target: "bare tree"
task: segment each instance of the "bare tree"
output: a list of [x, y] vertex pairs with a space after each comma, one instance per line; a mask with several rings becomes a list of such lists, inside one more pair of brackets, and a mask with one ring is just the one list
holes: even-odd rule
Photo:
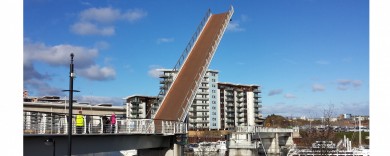
[[317, 148], [313, 148], [313, 150], [315, 150], [321, 155], [326, 155], [332, 150], [336, 147], [335, 146], [331, 146], [331, 142], [335, 143], [336, 139], [336, 137], [335, 133], [332, 128], [332, 119], [336, 114], [335, 109], [333, 104], [331, 104], [327, 106], [329, 107], [323, 109], [322, 114], [321, 126], [318, 128], [311, 128], [305, 131], [301, 131], [300, 135], [301, 135], [302, 139], [301, 140], [301, 146], [312, 147], [313, 143], [317, 143]]

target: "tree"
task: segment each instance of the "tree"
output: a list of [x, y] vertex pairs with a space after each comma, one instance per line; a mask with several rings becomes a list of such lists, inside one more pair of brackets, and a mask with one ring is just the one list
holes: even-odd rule
[[[335, 105], [331, 104], [327, 106], [329, 107], [328, 108], [324, 108], [322, 112], [323, 114], [321, 122], [321, 126], [316, 128], [311, 128], [307, 130], [301, 130], [300, 133], [301, 137], [302, 137], [300, 145], [306, 147], [311, 147], [313, 143], [315, 143], [317, 140], [319, 144], [323, 143], [327, 143], [331, 141], [336, 144], [336, 137], [335, 133], [332, 128], [332, 125], [331, 118], [335, 116], [335, 111], [334, 106]], [[318, 149], [317, 149], [321, 156], [322, 155], [326, 155], [332, 150], [333, 150], [331, 147], [327, 146], [322, 146], [320, 145]]]

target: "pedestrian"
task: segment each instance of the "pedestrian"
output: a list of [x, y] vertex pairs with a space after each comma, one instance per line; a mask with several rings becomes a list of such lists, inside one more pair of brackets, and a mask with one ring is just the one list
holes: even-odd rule
[[110, 120], [107, 118], [109, 117], [103, 116], [103, 133], [108, 133], [109, 132]]
[[116, 120], [116, 116], [114, 112], [113, 112], [110, 118], [111, 124], [111, 133], [114, 133], [115, 131]]
[[84, 118], [82, 114], [82, 112], [80, 109], [79, 114], [76, 115], [76, 130], [77, 134], [82, 134], [82, 132], [84, 125]]

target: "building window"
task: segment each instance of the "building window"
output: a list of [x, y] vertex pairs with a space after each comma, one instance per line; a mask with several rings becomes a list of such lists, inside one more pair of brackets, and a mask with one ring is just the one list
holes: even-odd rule
[[212, 79], [212, 82], [216, 82], [215, 79]]
[[216, 126], [216, 123], [213, 123], [213, 126]]
[[214, 94], [213, 96], [212, 94], [212, 98], [215, 98]]

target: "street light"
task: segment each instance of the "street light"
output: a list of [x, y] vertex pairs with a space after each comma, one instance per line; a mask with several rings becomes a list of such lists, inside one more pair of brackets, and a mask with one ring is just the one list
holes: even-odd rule
[[53, 146], [53, 156], [55, 156], [55, 139], [49, 138], [44, 141], [45, 145], [49, 146]]
[[70, 55], [71, 59], [70, 68], [70, 74], [69, 78], [70, 80], [69, 86], [69, 90], [62, 90], [65, 91], [69, 91], [69, 107], [68, 124], [68, 156], [71, 156], [72, 146], [72, 116], [73, 96], [73, 92], [80, 92], [77, 90], [73, 90], [73, 80], [75, 76], [74, 72], [74, 68], [73, 59], [74, 55], [72, 52]]

